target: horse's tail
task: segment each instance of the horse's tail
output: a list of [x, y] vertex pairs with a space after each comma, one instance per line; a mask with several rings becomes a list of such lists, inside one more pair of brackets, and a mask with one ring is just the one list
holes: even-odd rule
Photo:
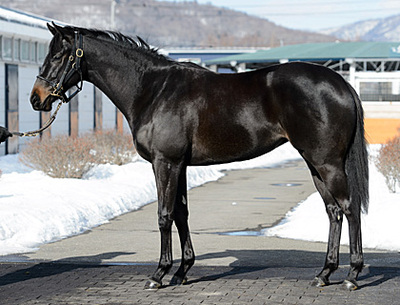
[[346, 159], [345, 168], [348, 180], [348, 185], [350, 192], [350, 200], [362, 208], [363, 213], [368, 213], [369, 195], [369, 180], [368, 159], [368, 155], [364, 130], [364, 116], [360, 98], [351, 85], [347, 84], [351, 92], [356, 108], [356, 125], [353, 139], [350, 145]]

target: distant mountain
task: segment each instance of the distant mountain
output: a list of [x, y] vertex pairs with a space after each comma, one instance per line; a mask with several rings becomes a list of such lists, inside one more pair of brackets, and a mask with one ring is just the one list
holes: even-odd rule
[[[118, 0], [115, 9], [115, 29], [129, 35], [139, 35], [150, 43], [160, 47], [273, 47], [284, 45], [312, 42], [322, 42], [335, 41], [335, 37], [317, 33], [288, 29], [277, 25], [267, 20], [229, 9], [200, 4], [195, 1], [179, 2], [171, 2], [151, 0]], [[34, 0], [0, 0], [0, 6], [21, 10], [79, 26], [106, 29], [111, 29], [111, 0]]]
[[339, 39], [357, 41], [400, 41], [400, 15], [396, 15], [385, 18], [368, 20], [355, 23], [336, 28], [331, 28], [319, 32], [327, 35], [332, 35], [339, 38]]

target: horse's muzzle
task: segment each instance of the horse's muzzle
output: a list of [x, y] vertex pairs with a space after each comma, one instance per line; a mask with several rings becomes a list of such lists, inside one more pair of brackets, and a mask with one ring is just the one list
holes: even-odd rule
[[[39, 111], [51, 111], [52, 108], [53, 96], [49, 95], [42, 101], [40, 96], [37, 92], [33, 91], [30, 97], [30, 101], [32, 106], [34, 110]], [[55, 97], [54, 100], [56, 99]]]

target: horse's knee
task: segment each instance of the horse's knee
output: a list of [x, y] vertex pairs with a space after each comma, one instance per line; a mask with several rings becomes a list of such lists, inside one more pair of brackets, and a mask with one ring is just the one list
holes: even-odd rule
[[168, 214], [162, 215], [164, 214], [160, 214], [158, 218], [158, 223], [160, 231], [161, 230], [169, 230], [171, 227], [173, 222], [173, 218], [172, 215]]

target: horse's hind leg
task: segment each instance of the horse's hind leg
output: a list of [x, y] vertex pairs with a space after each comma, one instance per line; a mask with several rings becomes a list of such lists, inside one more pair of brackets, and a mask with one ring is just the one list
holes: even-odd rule
[[345, 213], [348, 221], [349, 227], [350, 258], [350, 270], [346, 279], [344, 282], [344, 286], [349, 290], [354, 290], [358, 288], [357, 279], [358, 275], [361, 271], [364, 266], [363, 254], [362, 249], [361, 224], [360, 213], [361, 215], [361, 207], [351, 206], [350, 207], [349, 211]]
[[184, 284], [186, 280], [186, 275], [188, 271], [193, 265], [195, 260], [195, 256], [190, 236], [189, 228], [188, 223], [188, 216], [189, 214], [188, 209], [187, 194], [186, 171], [186, 167], [183, 168], [180, 175], [179, 180], [178, 190], [175, 203], [174, 214], [174, 219], [176, 227], [177, 227], [180, 239], [182, 255], [181, 264], [179, 268], [171, 280], [171, 285], [177, 285]]
[[361, 238], [360, 212], [360, 207], [350, 201], [350, 197], [348, 185], [347, 176], [343, 168], [342, 162], [337, 162], [332, 164], [326, 164], [314, 168], [310, 167], [313, 174], [315, 184], [325, 203], [330, 222], [330, 227], [327, 256], [323, 270], [317, 277], [314, 283], [318, 285], [324, 285], [329, 283], [329, 275], [338, 268], [339, 260], [339, 253], [342, 219], [343, 213], [348, 220], [349, 225], [350, 245], [350, 271], [344, 283], [345, 287], [350, 290], [357, 289], [357, 277], [363, 266], [363, 258]]
[[343, 216], [342, 218], [343, 213], [338, 205], [327, 189], [325, 185], [318, 176], [314, 175], [313, 176], [314, 183], [324, 201], [329, 219], [330, 224], [329, 233], [328, 247], [325, 262], [323, 269], [319, 274], [314, 280], [313, 285], [319, 287], [325, 286], [329, 284], [329, 276], [338, 268], [339, 264], [339, 259], [340, 241]]

